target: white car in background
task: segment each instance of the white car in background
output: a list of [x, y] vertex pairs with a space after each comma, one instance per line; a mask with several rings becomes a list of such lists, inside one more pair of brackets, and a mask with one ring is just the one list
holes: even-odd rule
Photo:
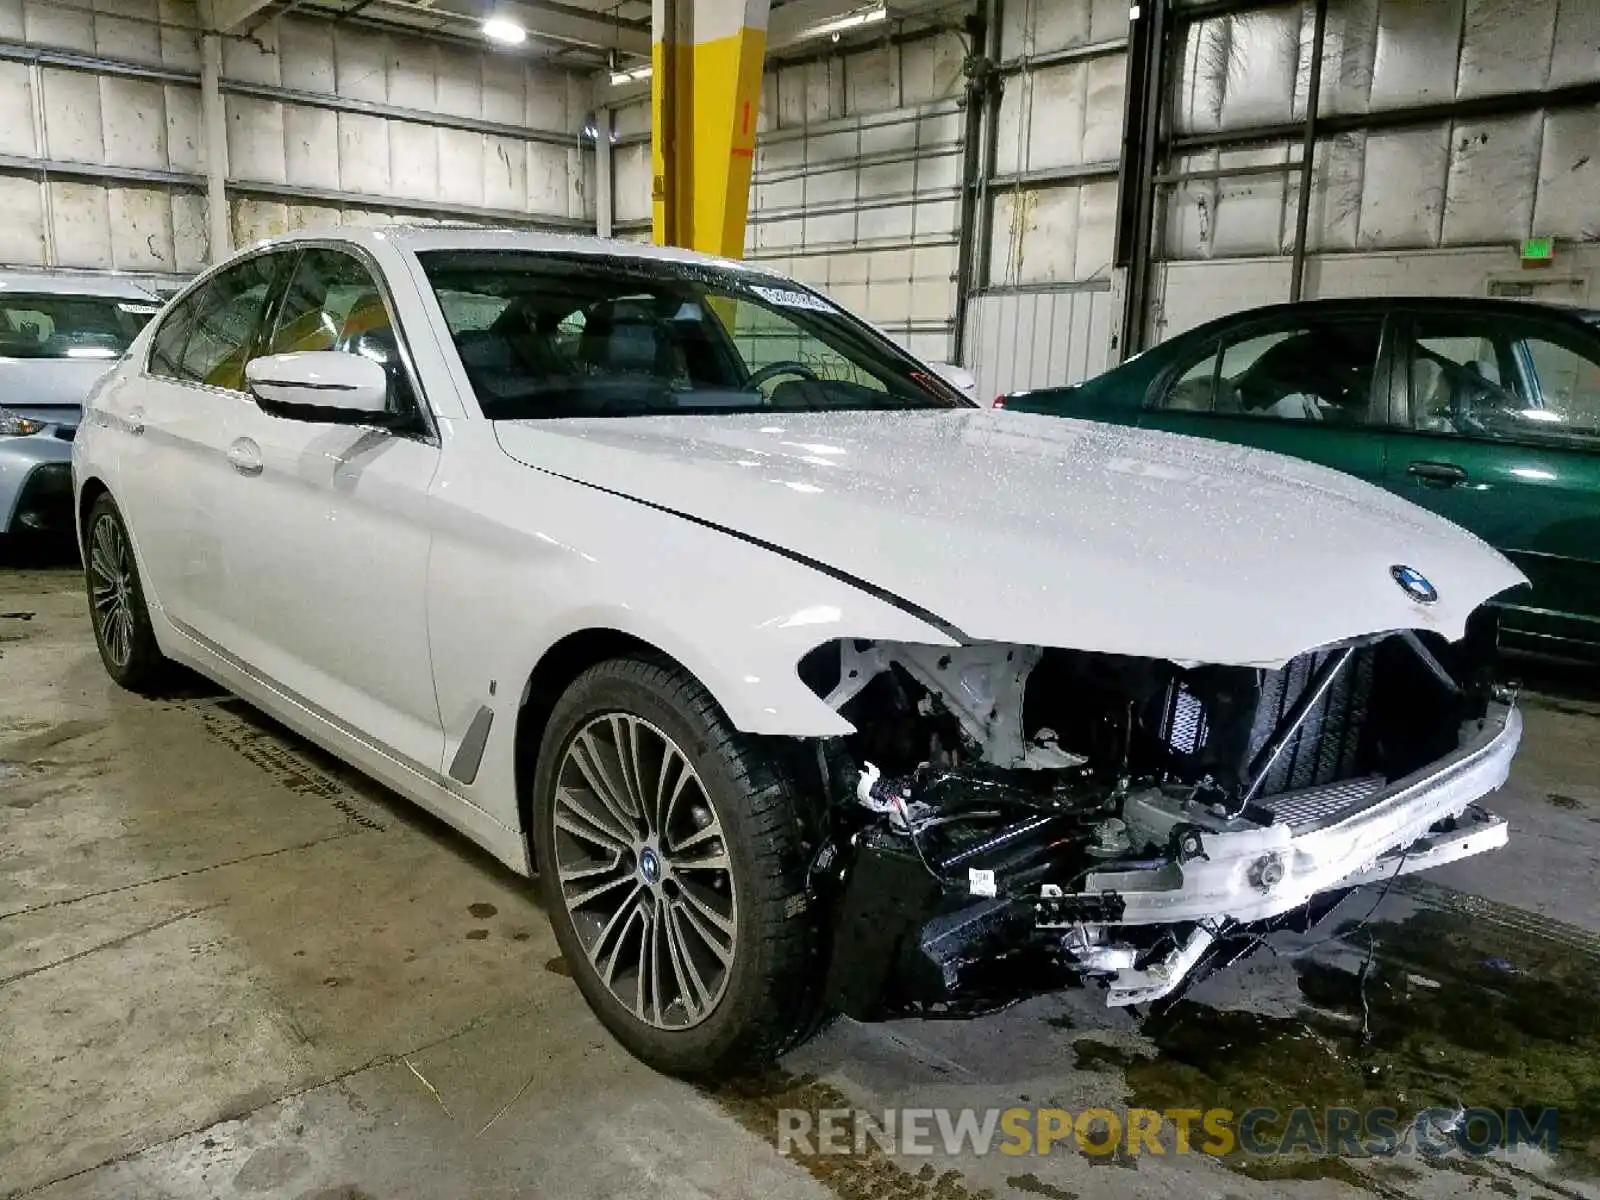
[[139, 282], [113, 276], [54, 275], [37, 272], [0, 272], [0, 536], [72, 528], [70, 449], [84, 397], [160, 307], [160, 300]]
[[1096, 979], [1117, 1005], [1169, 996], [1229, 937], [1317, 911], [1352, 886], [1499, 846], [1506, 826], [1475, 803], [1504, 780], [1522, 728], [1516, 711], [1484, 686], [1479, 606], [1524, 579], [1502, 557], [1462, 530], [1350, 477], [1243, 447], [973, 407], [932, 369], [810, 290], [746, 265], [639, 246], [527, 234], [433, 229], [348, 231], [265, 242], [197, 280], [151, 325], [93, 399], [72, 457], [94, 632], [112, 678], [138, 691], [157, 687], [172, 661], [194, 667], [433, 812], [540, 884], [576, 982], [603, 1022], [635, 1053], [666, 1071], [712, 1073], [771, 1058], [806, 1034], [819, 1012], [968, 1014], [1073, 980]]

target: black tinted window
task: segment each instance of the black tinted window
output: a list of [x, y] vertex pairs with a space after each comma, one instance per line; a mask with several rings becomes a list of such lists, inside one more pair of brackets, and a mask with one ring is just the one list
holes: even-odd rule
[[966, 406], [965, 400], [870, 328], [821, 299], [777, 278], [689, 264], [504, 252], [433, 252], [420, 255], [471, 384], [487, 417], [498, 419], [820, 409], [886, 409]]
[[1381, 334], [1380, 319], [1353, 319], [1299, 324], [1226, 336], [1211, 344], [1167, 387], [1162, 406], [1171, 410], [1227, 414], [1272, 419], [1350, 425], [1366, 424], [1371, 418], [1372, 385]]

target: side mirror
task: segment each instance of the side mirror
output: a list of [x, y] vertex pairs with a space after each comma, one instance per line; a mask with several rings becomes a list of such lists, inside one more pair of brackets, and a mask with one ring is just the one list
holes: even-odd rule
[[259, 357], [250, 361], [245, 368], [246, 383], [260, 408], [268, 414], [287, 419], [321, 423], [387, 426], [394, 423], [395, 414], [388, 411], [389, 376], [380, 364], [362, 355], [332, 351], [304, 351]]
[[970, 371], [960, 366], [948, 363], [935, 362], [928, 364], [940, 377], [970, 399], [976, 399], [978, 386], [975, 375]]

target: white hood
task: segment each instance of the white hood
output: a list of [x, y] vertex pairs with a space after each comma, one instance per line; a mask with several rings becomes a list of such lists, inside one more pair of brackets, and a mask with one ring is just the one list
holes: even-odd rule
[[[502, 422], [496, 426], [502, 446], [517, 461], [694, 517], [823, 563], [923, 608], [975, 640], [1067, 647], [1195, 662], [1276, 665], [1310, 648], [1369, 633], [1414, 627], [1460, 638], [1468, 615], [1485, 600], [1527, 580], [1499, 554], [1460, 528], [1352, 477], [1265, 451], [1125, 427], [992, 410], [967, 409], [898, 413], [802, 413]], [[1434, 604], [1415, 603], [1390, 574], [1398, 564], [1420, 571], [1439, 592]]]
[[52, 421], [62, 419], [62, 410], [70, 416], [80, 407], [97, 380], [116, 364], [116, 359], [40, 359], [0, 357], [0, 406], [19, 412], [41, 409], [53, 410], [41, 416]]

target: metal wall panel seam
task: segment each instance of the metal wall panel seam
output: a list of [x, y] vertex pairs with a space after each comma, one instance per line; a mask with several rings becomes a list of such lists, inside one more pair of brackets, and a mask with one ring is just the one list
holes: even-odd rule
[[999, 63], [995, 69], [1002, 75], [1012, 75], [1124, 53], [1128, 50], [1129, 42], [1127, 38], [1123, 38], [1030, 55], [1023, 55]]
[[581, 147], [581, 139], [576, 135], [466, 117], [453, 116], [375, 102], [350, 99], [277, 86], [243, 82], [223, 78], [218, 85], [222, 93], [277, 101], [330, 111], [372, 116], [426, 127], [451, 129], [574, 148]]

